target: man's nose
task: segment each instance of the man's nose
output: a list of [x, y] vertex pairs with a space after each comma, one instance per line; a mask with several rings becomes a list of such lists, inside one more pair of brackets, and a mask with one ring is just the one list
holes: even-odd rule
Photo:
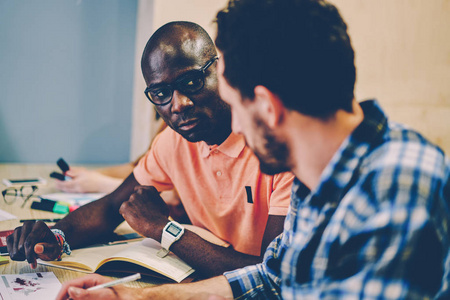
[[194, 106], [194, 104], [191, 99], [182, 93], [181, 94], [178, 90], [174, 90], [171, 103], [172, 105], [172, 112], [175, 113], [180, 113], [186, 109], [190, 107]]

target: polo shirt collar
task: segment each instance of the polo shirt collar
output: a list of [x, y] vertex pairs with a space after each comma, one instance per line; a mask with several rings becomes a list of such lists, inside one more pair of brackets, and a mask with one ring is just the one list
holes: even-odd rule
[[222, 144], [218, 145], [208, 145], [203, 141], [199, 143], [200, 150], [201, 156], [205, 158], [209, 156], [212, 151], [217, 150], [221, 152], [230, 157], [237, 158], [246, 146], [245, 140], [243, 136], [236, 134], [232, 132], [228, 137]]

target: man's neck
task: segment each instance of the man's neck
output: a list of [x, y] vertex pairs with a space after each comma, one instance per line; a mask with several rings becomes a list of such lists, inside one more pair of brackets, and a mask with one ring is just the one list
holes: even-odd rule
[[291, 118], [288, 140], [290, 151], [290, 158], [293, 166], [292, 171], [308, 188], [312, 190], [316, 188], [319, 183], [321, 174], [343, 142], [356, 128], [362, 121], [364, 117], [363, 111], [358, 103], [354, 100], [352, 113], [341, 110], [336, 113], [333, 117], [326, 121], [321, 120], [305, 116], [294, 112], [295, 115]]
[[217, 131], [215, 135], [210, 138], [209, 140], [205, 140], [205, 143], [211, 146], [215, 145], [219, 145], [223, 143], [230, 135], [232, 131], [231, 126], [227, 129], [224, 129], [220, 131]]

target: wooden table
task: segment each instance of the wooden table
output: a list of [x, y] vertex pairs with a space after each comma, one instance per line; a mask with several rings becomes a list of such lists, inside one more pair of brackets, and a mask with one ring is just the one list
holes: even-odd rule
[[[58, 192], [54, 186], [54, 180], [48, 176], [53, 171], [59, 171], [58, 167], [54, 164], [0, 164], [0, 181], [4, 178], [13, 179], [17, 179], [43, 177], [48, 183], [44, 185], [39, 185], [36, 195]], [[23, 201], [19, 199], [11, 205], [6, 204], [0, 194], [0, 209], [17, 216], [17, 219], [0, 221], [0, 231], [9, 230], [21, 226], [20, 219], [53, 218], [61, 218], [64, 216], [54, 213], [30, 209], [31, 200], [21, 209]], [[0, 265], [0, 274], [17, 274], [41, 272], [53, 272], [61, 283], [87, 275], [84, 273], [57, 268], [39, 265], [36, 269], [32, 270], [27, 262], [10, 261], [8, 264]], [[155, 281], [150, 278], [144, 278], [138, 281], [127, 283], [126, 285], [132, 287], [142, 287], [155, 285]], [[122, 234], [130, 229], [126, 224], [118, 227], [117, 233]], [[0, 185], [1, 191], [7, 187], [2, 182]], [[116, 279], [114, 276], [110, 278]]]

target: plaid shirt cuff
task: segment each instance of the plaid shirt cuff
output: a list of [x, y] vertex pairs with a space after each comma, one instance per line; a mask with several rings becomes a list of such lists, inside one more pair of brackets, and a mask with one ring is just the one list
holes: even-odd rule
[[281, 299], [279, 287], [273, 283], [265, 270], [265, 264], [259, 264], [257, 265], [250, 266], [240, 269], [224, 273], [224, 275], [227, 279], [232, 289], [234, 299]]

